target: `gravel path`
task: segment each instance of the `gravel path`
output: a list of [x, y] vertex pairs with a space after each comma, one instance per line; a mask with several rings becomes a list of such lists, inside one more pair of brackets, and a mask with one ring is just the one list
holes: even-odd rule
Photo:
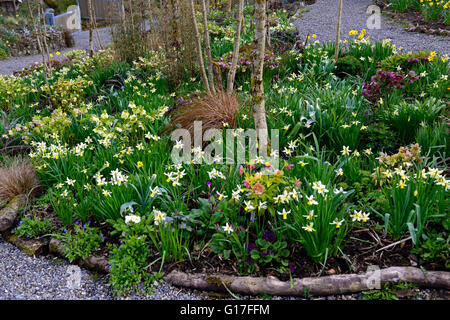
[[[370, 15], [366, 13], [368, 6], [372, 4], [372, 0], [345, 0], [342, 17], [342, 26], [341, 39], [348, 38], [348, 31], [352, 29], [360, 30], [366, 27], [368, 36], [373, 40], [381, 40], [389, 38], [393, 40], [393, 43], [407, 51], [420, 50], [429, 50], [436, 51], [446, 54], [450, 54], [450, 42], [448, 38], [420, 33], [408, 32], [404, 30], [402, 26], [390, 23], [388, 18], [381, 16], [381, 28], [370, 30], [367, 24]], [[335, 40], [336, 16], [338, 0], [318, 0], [317, 3], [306, 7], [309, 11], [295, 23], [302, 35], [308, 35], [317, 34], [317, 40], [322, 41]], [[11, 74], [14, 70], [19, 70], [36, 62], [41, 62], [43, 58], [39, 55], [19, 57], [11, 57], [5, 60], [0, 60], [0, 74]], [[89, 50], [89, 36], [88, 31], [82, 31], [74, 35], [75, 41], [75, 48], [66, 48], [60, 51], [63, 53], [76, 49]], [[100, 28], [99, 32], [101, 40], [104, 46], [111, 42], [111, 36], [108, 28]], [[99, 46], [94, 33], [94, 49], [98, 49]], [[52, 59], [63, 59], [64, 55], [56, 56]]]
[[[367, 34], [371, 40], [381, 40], [389, 38], [397, 47], [401, 47], [406, 51], [428, 50], [440, 52], [444, 54], [450, 54], [450, 41], [448, 37], [446, 38], [438, 36], [405, 31], [402, 26], [390, 23], [388, 18], [381, 15], [381, 28], [370, 30], [367, 24], [370, 15], [366, 13], [368, 6], [372, 4], [372, 0], [345, 0], [343, 8], [341, 24], [341, 39], [349, 38], [348, 32], [353, 29], [360, 30], [367, 29]], [[319, 41], [335, 40], [336, 34], [336, 26], [337, 22], [336, 17], [338, 6], [338, 0], [319, 0], [314, 4], [304, 8], [310, 10], [294, 23], [303, 36], [316, 34]]]
[[[71, 280], [73, 276], [69, 272], [71, 265], [67, 262], [57, 258], [48, 258], [44, 257], [34, 258], [27, 255], [13, 245], [6, 242], [0, 236], [0, 300], [110, 300], [115, 299], [107, 282], [106, 276], [101, 276], [97, 279], [93, 280], [94, 274], [81, 268], [81, 281], [71, 288], [72, 281]], [[127, 298], [127, 300], [195, 300], [200, 299], [196, 292], [178, 289], [165, 283], [158, 283], [155, 287], [153, 295], [144, 296], [142, 295], [133, 295]]]
[[[20, 70], [36, 62], [42, 62], [42, 57], [39, 53], [39, 55], [35, 55], [19, 57], [10, 57], [4, 60], [0, 60], [0, 75], [4, 75], [11, 74], [15, 71]], [[60, 56], [56, 56], [53, 51], [53, 60], [60, 60], [64, 59], [64, 53], [71, 51], [75, 49], [84, 50], [89, 51], [89, 31], [81, 31], [73, 35], [75, 42], [75, 46], [72, 48], [65, 48], [60, 50], [61, 54]], [[107, 44], [111, 42], [111, 35], [109, 26], [104, 28], [99, 28], [98, 30], [99, 34], [103, 47], [107, 47]], [[93, 44], [94, 50], [98, 50], [100, 47], [97, 38], [96, 33], [94, 30]]]

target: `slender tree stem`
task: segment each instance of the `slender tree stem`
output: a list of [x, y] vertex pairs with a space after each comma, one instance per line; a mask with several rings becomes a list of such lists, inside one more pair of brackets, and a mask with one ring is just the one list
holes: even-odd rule
[[205, 69], [204, 63], [201, 43], [199, 31], [198, 29], [196, 15], [193, 0], [188, 0], [189, 7], [190, 7], [192, 22], [194, 30], [194, 34], [196, 45], [198, 61], [205, 89], [207, 93], [207, 94], [211, 95], [211, 91], [209, 85], [208, 80]]
[[337, 21], [336, 39], [335, 44], [335, 57], [334, 55], [335, 60], [337, 60], [339, 56], [340, 44], [340, 40], [341, 22], [342, 8], [343, 4], [343, 0], [339, 0], [338, 10]]

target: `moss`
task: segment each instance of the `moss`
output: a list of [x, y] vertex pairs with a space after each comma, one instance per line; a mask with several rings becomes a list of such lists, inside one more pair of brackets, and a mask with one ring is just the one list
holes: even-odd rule
[[363, 67], [362, 63], [356, 58], [352, 56], [345, 56], [345, 57], [338, 59], [336, 63], [336, 72], [335, 70], [336, 75], [342, 78], [348, 75], [358, 75], [362, 73]]
[[230, 280], [226, 281], [223, 279], [219, 277], [213, 276], [207, 276], [203, 279], [210, 284], [215, 286], [219, 288], [224, 286], [229, 287], [233, 281], [234, 279], [234, 277], [233, 276]]

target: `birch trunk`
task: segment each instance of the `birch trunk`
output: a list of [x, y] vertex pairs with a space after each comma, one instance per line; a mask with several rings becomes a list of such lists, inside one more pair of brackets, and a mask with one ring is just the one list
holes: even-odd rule
[[251, 85], [251, 89], [253, 104], [253, 112], [255, 127], [259, 145], [260, 156], [267, 156], [268, 136], [268, 132], [265, 109], [265, 102], [263, 78], [264, 57], [265, 53], [266, 33], [266, 0], [255, 0], [255, 37], [254, 44], [255, 48], [254, 55], [254, 62], [252, 70]]
[[196, 45], [198, 60], [200, 70], [204, 85], [207, 94], [211, 95], [211, 91], [209, 85], [208, 80], [205, 69], [204, 64], [202, 49], [199, 31], [198, 29], [195, 10], [193, 0], [188, 0], [189, 7], [190, 7], [192, 22], [194, 30], [194, 34]]
[[343, 0], [339, 0], [337, 20], [336, 40], [335, 43], [335, 57], [334, 55], [335, 60], [337, 60], [339, 55], [340, 41], [341, 22], [342, 8], [343, 4]]
[[[37, 24], [35, 20], [35, 15], [34, 15], [30, 4], [30, 0], [27, 0], [27, 6], [28, 12], [31, 18], [32, 23], [34, 32], [35, 33], [38, 46], [40, 52], [42, 56], [43, 65], [44, 69], [44, 78], [47, 85], [48, 83], [48, 78], [47, 78], [49, 73], [48, 71], [48, 67], [45, 55], [43, 44], [41, 41], [41, 34], [40, 30], [38, 30]], [[40, 3], [38, 7], [38, 13], [40, 9]]]
[[232, 64], [228, 73], [227, 78], [227, 92], [230, 96], [233, 91], [237, 65], [239, 57], [240, 44], [241, 36], [240, 37], [243, 21], [243, 14], [244, 0], [239, 0], [237, 13], [236, 20], [236, 32], [234, 42], [234, 47], [232, 60]]
[[216, 274], [190, 274], [178, 271], [173, 271], [164, 277], [164, 280], [173, 285], [205, 291], [209, 291], [232, 292], [247, 295], [257, 295], [263, 293], [275, 295], [292, 296], [304, 296], [306, 292], [310, 295], [317, 296], [344, 294], [349, 294], [367, 290], [380, 289], [383, 284], [400, 280], [427, 288], [433, 288], [450, 289], [450, 272], [442, 271], [427, 271], [425, 272], [421, 269], [413, 267], [392, 267], [384, 269], [371, 271], [361, 274], [347, 274], [327, 276], [321, 277], [295, 278], [290, 281], [281, 281], [272, 276], [266, 277], [244, 277]]
[[93, 26], [93, 22], [92, 9], [91, 11], [92, 5], [92, 0], [88, 0], [88, 5], [89, 23], [89, 54], [92, 58], [93, 54], [93, 32], [92, 28]]
[[227, 16], [230, 17], [231, 15], [232, 8], [232, 4], [233, 0], [228, 0], [227, 9]]
[[205, 48], [207, 54], [208, 62], [208, 73], [210, 90], [211, 90], [214, 95], [216, 92], [214, 84], [214, 79], [213, 68], [211, 50], [210, 41], [210, 37], [208, 27], [207, 10], [205, 2], [205, 0], [201, 0], [202, 13], [203, 17], [204, 32]]

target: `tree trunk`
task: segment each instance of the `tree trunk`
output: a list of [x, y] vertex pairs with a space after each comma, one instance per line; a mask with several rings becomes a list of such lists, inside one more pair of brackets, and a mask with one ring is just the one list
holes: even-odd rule
[[[28, 12], [31, 18], [32, 23], [34, 32], [35, 33], [38, 46], [40, 52], [41, 52], [44, 70], [44, 79], [46, 84], [48, 85], [48, 81], [49, 71], [45, 54], [44, 44], [41, 40], [41, 32], [42, 31], [38, 30], [37, 24], [35, 20], [35, 15], [34, 15], [30, 4], [30, 0], [27, 0], [27, 6]], [[40, 8], [41, 6], [39, 1], [38, 6], [38, 13], [40, 12]], [[47, 55], [47, 59], [49, 60], [49, 58]]]
[[203, 20], [204, 30], [205, 49], [207, 54], [208, 62], [208, 72], [210, 90], [214, 95], [216, 92], [214, 84], [214, 79], [213, 68], [211, 51], [210, 40], [210, 36], [208, 27], [207, 10], [205, 2], [205, 0], [200, 0], [202, 9]]
[[257, 295], [262, 293], [281, 296], [300, 296], [309, 295], [318, 296], [355, 293], [367, 290], [380, 289], [384, 283], [401, 280], [410, 283], [419, 285], [420, 287], [450, 289], [450, 272], [440, 271], [429, 271], [425, 272], [418, 268], [412, 267], [391, 267], [389, 268], [372, 271], [362, 274], [347, 274], [318, 277], [311, 277], [299, 279], [294, 279], [291, 281], [282, 281], [272, 276], [264, 278], [244, 276], [243, 277], [218, 274], [211, 275], [203, 274], [189, 274], [177, 271], [173, 271], [163, 278], [165, 281], [173, 285], [206, 291], [232, 292], [247, 295]]
[[207, 94], [211, 95], [211, 93], [205, 69], [204, 63], [201, 43], [200, 36], [197, 24], [196, 15], [193, 0], [188, 0], [188, 3], [190, 7], [192, 22], [194, 30], [194, 34], [196, 45], [198, 61], [200, 70], [204, 85]]
[[229, 17], [231, 16], [232, 6], [233, 0], [228, 0], [227, 9], [227, 16]]
[[339, 0], [338, 10], [337, 21], [336, 39], [335, 44], [335, 57], [334, 55], [335, 60], [337, 60], [339, 56], [340, 40], [341, 22], [341, 16], [342, 12], [343, 0]]
[[87, 2], [88, 6], [89, 22], [89, 54], [92, 58], [94, 52], [93, 47], [93, 22], [92, 9], [91, 11], [92, 5], [92, 0], [88, 0]]
[[269, 10], [268, 9], [270, 1], [271, 0], [268, 0], [268, 3], [266, 9], [266, 21], [267, 25], [266, 26], [266, 43], [267, 47], [271, 47], [271, 43], [270, 28]]
[[255, 37], [254, 44], [255, 48], [254, 53], [254, 62], [252, 70], [251, 83], [251, 89], [253, 104], [253, 113], [256, 132], [258, 139], [260, 155], [263, 157], [267, 155], [268, 137], [268, 130], [266, 121], [265, 104], [263, 77], [264, 57], [265, 53], [266, 33], [266, 0], [255, 0], [255, 20]]
[[241, 35], [240, 37], [243, 21], [243, 14], [244, 0], [239, 0], [237, 13], [236, 20], [236, 32], [234, 42], [234, 47], [232, 60], [232, 64], [228, 73], [227, 78], [227, 92], [230, 96], [233, 92], [236, 70], [239, 57], [240, 45]]

